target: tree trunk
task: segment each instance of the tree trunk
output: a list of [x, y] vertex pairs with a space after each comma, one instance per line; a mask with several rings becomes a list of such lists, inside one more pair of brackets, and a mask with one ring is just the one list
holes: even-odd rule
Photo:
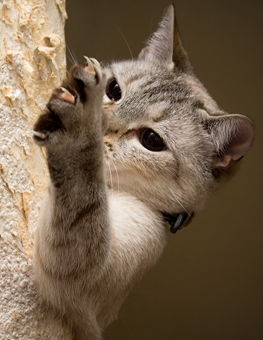
[[54, 87], [59, 85], [66, 72], [64, 26], [66, 17], [65, 0], [0, 0], [0, 195], [1, 199], [0, 224], [0, 339], [34, 340], [39, 339], [71, 339], [71, 335], [59, 317], [41, 301], [32, 277], [32, 250], [35, 229], [37, 224], [41, 200], [45, 189], [48, 176], [44, 153], [40, 148], [33, 143], [31, 129], [36, 118], [42, 111]]

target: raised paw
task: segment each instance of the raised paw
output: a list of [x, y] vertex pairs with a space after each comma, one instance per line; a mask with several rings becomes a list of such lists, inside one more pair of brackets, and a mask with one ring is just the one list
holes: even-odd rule
[[[102, 98], [105, 91], [105, 76], [102, 71], [99, 63], [96, 59], [85, 57], [86, 63], [82, 65], [76, 65], [71, 70], [68, 78], [63, 82], [62, 86], [54, 91], [48, 103], [46, 112], [40, 116], [34, 127], [33, 132], [35, 142], [40, 145], [47, 145], [48, 142], [58, 142], [66, 135], [77, 137], [83, 129], [86, 129], [87, 136], [89, 131], [94, 134], [94, 129], [97, 130], [96, 125], [101, 124], [102, 110]], [[61, 138], [54, 138], [58, 133]]]
[[74, 66], [71, 70], [69, 78], [70, 83], [71, 81], [75, 82], [75, 86], [81, 91], [87, 89], [85, 90], [91, 91], [93, 88], [96, 92], [98, 90], [96, 89], [103, 87], [105, 84], [105, 77], [101, 69], [100, 63], [94, 58], [89, 58], [85, 56], [83, 57], [86, 59], [86, 63], [83, 65], [78, 66]]

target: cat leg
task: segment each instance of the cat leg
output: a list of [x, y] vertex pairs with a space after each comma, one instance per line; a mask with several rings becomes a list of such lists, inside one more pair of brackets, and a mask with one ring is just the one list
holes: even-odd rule
[[[102, 99], [106, 85], [105, 77], [98, 64], [89, 60], [85, 65], [73, 66], [68, 79], [63, 83], [61, 88], [55, 90], [47, 106], [46, 112], [40, 116], [34, 127], [34, 138], [35, 142], [46, 149], [48, 167], [51, 181], [42, 209], [40, 220], [35, 239], [34, 258], [35, 278], [39, 286], [41, 295], [52, 305], [68, 318], [69, 324], [73, 324], [78, 335], [77, 340], [96, 340], [100, 338], [100, 331], [90, 320], [89, 303], [85, 304], [85, 299], [90, 299], [89, 294], [90, 289], [102, 274], [108, 258], [111, 237], [106, 186], [104, 177], [103, 138], [106, 125], [106, 120], [102, 112]], [[74, 319], [74, 310], [68, 313], [68, 306], [75, 306], [77, 310], [80, 305], [83, 310], [83, 318]]]

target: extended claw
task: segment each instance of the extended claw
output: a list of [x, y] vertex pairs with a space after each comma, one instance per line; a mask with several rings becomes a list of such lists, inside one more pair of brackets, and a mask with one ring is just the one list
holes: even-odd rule
[[44, 133], [33, 130], [31, 130], [34, 135], [42, 139], [46, 139], [47, 137], [48, 136]]
[[85, 58], [87, 62], [89, 67], [93, 67], [92, 58], [90, 58], [86, 56], [83, 57]]
[[68, 102], [74, 104], [75, 102], [75, 98], [66, 88], [62, 87], [61, 88], [61, 89], [63, 92], [62, 96], [61, 94], [62, 99], [63, 99]]
[[94, 58], [89, 58], [94, 64], [95, 65], [98, 67], [101, 67], [99, 62]]
[[84, 70], [91, 75], [95, 77], [96, 73], [94, 68], [94, 64], [96, 63], [92, 62], [92, 60], [86, 56], [83, 57], [86, 59], [88, 66], [86, 66]]

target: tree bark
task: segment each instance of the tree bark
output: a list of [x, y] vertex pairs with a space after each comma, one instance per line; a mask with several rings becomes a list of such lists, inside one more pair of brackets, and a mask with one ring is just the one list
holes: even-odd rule
[[66, 72], [64, 26], [67, 15], [65, 9], [65, 0], [0, 0], [0, 196], [1, 200], [0, 219], [0, 339], [34, 340], [39, 339], [71, 339], [70, 333], [62, 321], [39, 297], [32, 275], [32, 249], [34, 241], [34, 232], [37, 224], [41, 200], [45, 189], [48, 176], [44, 152], [33, 143], [31, 130], [36, 118], [42, 111], [54, 87], [58, 87]]

